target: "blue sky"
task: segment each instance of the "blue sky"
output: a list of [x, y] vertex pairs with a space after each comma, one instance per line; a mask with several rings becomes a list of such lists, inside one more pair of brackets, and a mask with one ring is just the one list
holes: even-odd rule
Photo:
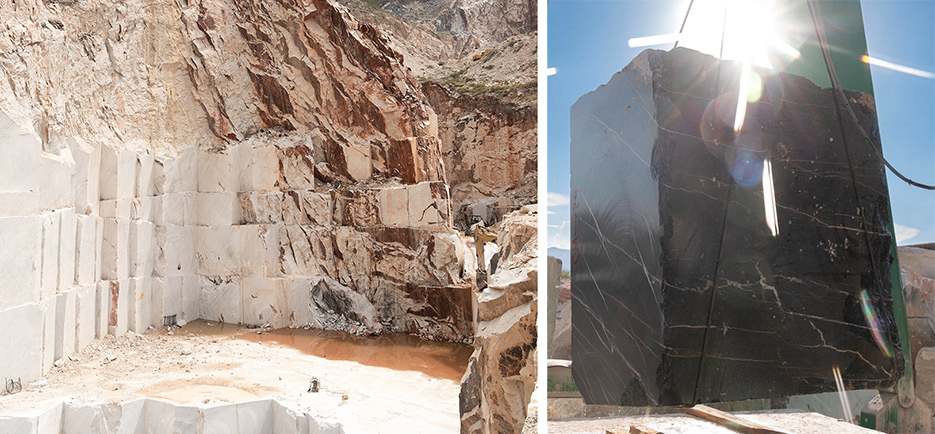
[[[569, 108], [579, 97], [605, 83], [645, 48], [629, 48], [627, 42], [630, 38], [678, 32], [689, 1], [605, 0], [550, 0], [548, 7], [548, 67], [556, 68], [557, 73], [548, 78], [548, 226], [549, 247], [569, 248]], [[906, 176], [923, 183], [935, 185], [935, 80], [902, 73], [871, 65], [871, 70], [884, 152], [887, 159]], [[935, 1], [931, 0], [862, 1], [862, 6], [869, 56], [929, 72], [935, 71]], [[935, 192], [912, 187], [887, 172], [898, 243], [904, 245], [935, 242]], [[672, 43], [648, 48], [670, 49]]]

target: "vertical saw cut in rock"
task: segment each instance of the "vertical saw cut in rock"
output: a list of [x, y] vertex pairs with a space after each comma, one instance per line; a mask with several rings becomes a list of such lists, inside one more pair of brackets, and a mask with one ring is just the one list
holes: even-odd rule
[[758, 100], [749, 102], [741, 129], [734, 128], [741, 65], [679, 47], [670, 51], [645, 50], [606, 84], [580, 98], [571, 108], [572, 318], [573, 375], [586, 403], [638, 406], [686, 405], [835, 391], [838, 370], [845, 389], [883, 389], [893, 387], [905, 369], [893, 299], [900, 289], [891, 284], [895, 263], [890, 209], [873, 97], [862, 92], [842, 91], [857, 117], [840, 114], [834, 89], [822, 89], [801, 76], [753, 68], [763, 85]]

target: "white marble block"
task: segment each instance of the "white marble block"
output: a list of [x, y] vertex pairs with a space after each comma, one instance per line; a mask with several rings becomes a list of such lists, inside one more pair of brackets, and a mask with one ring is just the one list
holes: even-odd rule
[[42, 240], [41, 247], [42, 251], [41, 262], [41, 277], [40, 298], [45, 299], [54, 296], [58, 290], [59, 268], [59, 256], [61, 225], [61, 212], [42, 213]]
[[129, 272], [131, 277], [152, 277], [155, 265], [155, 252], [154, 248], [155, 236], [155, 226], [150, 221], [130, 221], [129, 254]]
[[155, 232], [157, 256], [156, 262], [157, 274], [164, 276], [169, 276], [187, 274], [195, 274], [198, 270], [198, 262], [195, 256], [195, 228], [186, 226], [169, 225], [158, 226]]
[[154, 181], [154, 157], [148, 150], [137, 154], [137, 167], [136, 172], [137, 176], [135, 197], [140, 198], [153, 197], [156, 192]]
[[119, 336], [125, 334], [129, 329], [129, 315], [131, 292], [129, 279], [109, 280], [110, 298], [110, 307], [108, 321], [108, 333], [115, 336]]
[[55, 350], [54, 359], [57, 360], [74, 353], [76, 349], [77, 309], [77, 292], [73, 290], [60, 293], [55, 298]]
[[75, 172], [75, 163], [68, 148], [63, 148], [61, 156], [42, 152], [40, 163], [40, 187], [39, 206], [40, 210], [57, 209], [73, 206], [73, 195], [72, 182]]
[[[161, 316], [164, 317], [175, 315], [177, 319], [181, 319], [182, 307], [182, 294], [183, 276], [179, 275], [175, 275], [162, 278], [154, 278], [154, 304], [156, 304], [156, 281], [159, 281], [160, 290], [159, 295], [161, 299], [159, 303], [161, 307]], [[156, 322], [160, 321], [157, 317]]]
[[187, 192], [196, 192], [198, 183], [197, 168], [197, 154], [198, 150], [194, 147], [181, 151], [177, 157], [162, 160], [162, 190], [163, 194]]
[[29, 302], [39, 302], [40, 273], [41, 261], [41, 248], [43, 229], [42, 218], [35, 216], [30, 217], [16, 217], [0, 218], [0, 239], [7, 248], [0, 249], [0, 283], [0, 310]]
[[129, 277], [129, 242], [130, 220], [106, 218], [103, 221], [103, 243], [101, 251], [102, 272], [101, 277], [106, 280], [110, 280], [121, 279]]
[[164, 325], [163, 324], [164, 311], [163, 304], [164, 299], [163, 294], [164, 278], [160, 277], [153, 277], [151, 280], [151, 294], [150, 298], [151, 304], [151, 325], [156, 327]]
[[23, 127], [15, 122], [5, 113], [0, 110], [0, 193], [7, 192], [38, 191], [40, 182], [40, 162], [42, 150], [41, 139], [29, 128]]
[[446, 223], [439, 210], [439, 205], [436, 201], [433, 195], [430, 182], [422, 182], [408, 187], [409, 225], [413, 228], [424, 228], [438, 225]]
[[154, 221], [154, 203], [155, 197], [138, 197], [130, 200], [130, 219], [135, 220], [142, 220], [152, 222]]
[[39, 306], [41, 317], [41, 325], [39, 328], [41, 331], [41, 372], [45, 373], [52, 367], [55, 360], [56, 320], [56, 311], [57, 301], [56, 296], [40, 301]]
[[243, 314], [242, 323], [260, 326], [268, 324], [275, 328], [282, 328], [290, 326], [293, 308], [293, 279], [281, 278], [243, 277]]
[[220, 275], [231, 275], [240, 274], [241, 243], [239, 226], [226, 226], [217, 228], [209, 227], [194, 227], [195, 239], [195, 254], [199, 264], [198, 274], [211, 276]]
[[7, 217], [30, 216], [39, 213], [39, 190], [15, 192], [4, 192], [0, 193], [0, 217]]
[[130, 278], [129, 281], [129, 329], [137, 333], [143, 333], [152, 323], [152, 277], [143, 277], [141, 278]]
[[161, 198], [160, 209], [154, 222], [161, 224], [171, 224], [183, 226], [190, 226], [195, 224], [197, 215], [195, 204], [195, 198], [198, 193], [188, 192], [181, 193], [169, 193], [159, 197]]
[[274, 146], [260, 146], [254, 147], [252, 143], [244, 143], [239, 146], [240, 157], [239, 161], [240, 173], [240, 191], [264, 191], [277, 190], [279, 186], [279, 176], [280, 170], [278, 152]]
[[96, 249], [97, 243], [95, 236], [97, 232], [97, 217], [82, 215], [77, 215], [76, 243], [75, 260], [75, 279], [78, 285], [84, 285], [92, 283], [96, 281], [95, 272], [95, 263], [97, 255]]
[[120, 150], [117, 155], [118, 161], [118, 165], [116, 198], [121, 199], [131, 199], [136, 195], [138, 178], [137, 171], [138, 167], [137, 162], [137, 152], [130, 150]]
[[95, 338], [102, 338], [109, 332], [109, 324], [112, 305], [111, 288], [112, 281], [99, 281], [95, 284], [97, 292], [95, 310]]
[[100, 200], [98, 208], [98, 216], [106, 218], [114, 218], [124, 220], [129, 220], [131, 216], [132, 199], [109, 199], [105, 200]]
[[[88, 186], [89, 182], [90, 166], [92, 162], [92, 156], [95, 152], [95, 148], [80, 138], [68, 138], [66, 141], [72, 157], [74, 161], [74, 167], [73, 176], [71, 181], [72, 191], [72, 202], [79, 213], [88, 213], [87, 206], [89, 202]], [[98, 172], [93, 175], [97, 176]]]
[[279, 243], [277, 226], [269, 225], [244, 225], [236, 227], [240, 237], [241, 255], [239, 259], [240, 265], [240, 274], [244, 276], [275, 277], [281, 274], [279, 263]]
[[98, 293], [96, 284], [91, 284], [76, 288], [77, 300], [77, 318], [76, 351], [80, 351], [86, 347], [95, 339], [97, 332], [97, 297]]
[[196, 203], [195, 205], [197, 217], [194, 225], [203, 226], [211, 226], [215, 227], [241, 224], [240, 200], [239, 202], [236, 192], [225, 193], [199, 193], [196, 198]]
[[187, 321], [191, 321], [202, 318], [202, 298], [200, 283], [201, 277], [193, 274], [171, 277], [179, 277], [181, 286], [180, 289], [181, 296], [180, 297], [181, 310], [179, 319], [183, 319]]
[[380, 211], [381, 222], [384, 226], [391, 227], [409, 227], [409, 213], [408, 188], [404, 187], [389, 187], [381, 189], [379, 194], [381, 210]]
[[200, 147], [197, 152], [197, 169], [198, 191], [205, 193], [234, 192], [238, 191], [239, 181], [238, 175], [239, 169], [237, 146], [231, 146], [223, 149], [212, 149], [204, 147]]
[[58, 261], [59, 267], [58, 288], [61, 290], [69, 288], [75, 285], [76, 281], [76, 265], [75, 261], [76, 257], [77, 235], [77, 216], [73, 208], [69, 208], [61, 211], [59, 242], [59, 256]]
[[118, 151], [112, 147], [104, 146], [100, 148], [100, 156], [99, 196], [100, 200], [117, 199], [118, 197], [117, 191], [118, 177]]
[[0, 376], [8, 378], [22, 379], [24, 385], [42, 375], [42, 317], [39, 304], [35, 303], [29, 303], [0, 311], [0, 340], [3, 344], [3, 351], [0, 351], [0, 366], [4, 370]]
[[299, 191], [302, 204], [302, 210], [305, 215], [304, 222], [319, 225], [328, 226], [332, 225], [333, 215], [333, 201], [330, 193], [319, 193], [307, 190]]
[[237, 276], [200, 276], [199, 280], [201, 291], [201, 319], [236, 324], [241, 322], [243, 316], [241, 290], [241, 278]]

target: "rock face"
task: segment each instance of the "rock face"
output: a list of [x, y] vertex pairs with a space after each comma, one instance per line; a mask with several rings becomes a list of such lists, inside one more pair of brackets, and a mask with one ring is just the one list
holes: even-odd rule
[[468, 369], [463, 379], [460, 396], [461, 433], [518, 433], [522, 431], [532, 393], [535, 387], [537, 338], [536, 326], [537, 304], [537, 259], [536, 216], [527, 206], [505, 217], [498, 235], [502, 255], [499, 268], [491, 277], [489, 285], [478, 297], [478, 327], [474, 342], [475, 350], [470, 359]]
[[[838, 117], [833, 93], [800, 77], [757, 70], [763, 82], [759, 101], [748, 104], [742, 130], [733, 133], [739, 66], [682, 48], [666, 52], [647, 50], [604, 85], [579, 99], [571, 109], [573, 374], [586, 403], [628, 405], [679, 405], [835, 391], [832, 368], [839, 367], [847, 389], [877, 389], [892, 386], [902, 373], [903, 364], [891, 292], [893, 238], [887, 228], [891, 220], [872, 97], [849, 91], [846, 97], [860, 118]], [[860, 138], [858, 127], [868, 131], [874, 142]]]
[[[474, 216], [478, 216], [490, 224], [522, 206], [536, 202], [537, 184], [537, 116], [534, 102], [521, 102], [495, 94], [460, 92], [441, 82], [427, 81], [422, 86], [429, 102], [438, 114], [441, 149], [451, 189], [453, 217], [456, 225], [469, 227]], [[534, 87], [525, 91], [535, 93]]]
[[451, 225], [451, 204], [433, 111], [424, 104], [418, 81], [401, 66], [402, 58], [375, 27], [359, 24], [340, 6], [324, 0], [255, 2], [88, 0], [74, 3], [26, 1], [0, 3], [3, 26], [0, 51], [0, 235], [12, 248], [0, 249], [0, 338], [21, 350], [0, 357], [3, 375], [33, 380], [57, 360], [103, 335], [198, 318], [280, 327], [309, 325], [365, 333], [404, 331], [435, 339], [470, 341], [473, 336], [471, 290], [462, 277], [465, 246]]

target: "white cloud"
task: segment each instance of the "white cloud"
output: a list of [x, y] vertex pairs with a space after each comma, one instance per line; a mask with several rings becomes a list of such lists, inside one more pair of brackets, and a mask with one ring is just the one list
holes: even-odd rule
[[548, 247], [556, 247], [561, 249], [570, 250], [570, 221], [562, 221], [561, 226], [549, 225], [549, 235]]
[[920, 232], [919, 229], [898, 224], [894, 224], [895, 230], [895, 236], [897, 243], [902, 243], [910, 240], [917, 236]]
[[551, 192], [547, 192], [547, 205], [550, 207], [556, 207], [565, 206], [569, 205], [570, 201], [568, 196], [559, 193]]

